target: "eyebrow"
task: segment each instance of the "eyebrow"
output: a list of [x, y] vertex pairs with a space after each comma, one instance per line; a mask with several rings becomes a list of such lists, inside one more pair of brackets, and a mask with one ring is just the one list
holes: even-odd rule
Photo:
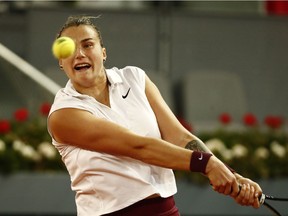
[[82, 40], [81, 41], [81, 42], [85, 42], [91, 40], [95, 40], [92, 38], [86, 38]]

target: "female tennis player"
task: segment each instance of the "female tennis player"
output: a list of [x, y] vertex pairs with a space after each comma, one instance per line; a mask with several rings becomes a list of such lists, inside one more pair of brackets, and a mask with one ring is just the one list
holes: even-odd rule
[[[176, 216], [180, 215], [174, 201], [173, 196], [177, 191], [174, 176], [172, 170], [185, 170], [189, 172], [198, 172], [208, 178], [215, 191], [233, 197], [239, 204], [259, 207], [258, 197], [262, 192], [258, 184], [233, 172], [211, 153], [204, 143], [184, 128], [173, 114], [161, 96], [157, 88], [141, 68], [129, 66], [121, 69], [116, 68], [106, 69], [104, 65], [107, 55], [99, 29], [92, 23], [93, 17], [81, 16], [73, 16], [68, 18], [58, 35], [72, 38], [77, 46], [74, 54], [68, 58], [59, 60], [60, 67], [65, 73], [69, 80], [65, 87], [58, 92], [56, 96], [48, 118], [48, 129], [51, 135], [53, 143], [60, 153], [70, 175], [72, 188], [76, 193], [77, 212], [79, 216], [95, 215], [150, 216]], [[193, 200], [197, 194], [191, 194], [191, 204]], [[239, 184], [243, 186], [239, 192]]]

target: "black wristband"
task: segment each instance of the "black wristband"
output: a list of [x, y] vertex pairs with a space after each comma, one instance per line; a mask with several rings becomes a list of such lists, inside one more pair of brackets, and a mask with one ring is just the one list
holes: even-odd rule
[[208, 161], [212, 155], [213, 154], [203, 152], [195, 151], [193, 151], [192, 155], [191, 153], [190, 167], [190, 171], [195, 172], [200, 172], [204, 174], [206, 174], [206, 168]]

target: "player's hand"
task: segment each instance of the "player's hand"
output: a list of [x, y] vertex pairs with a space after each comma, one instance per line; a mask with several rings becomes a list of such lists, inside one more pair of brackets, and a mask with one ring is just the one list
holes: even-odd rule
[[236, 197], [239, 191], [238, 182], [237, 184], [236, 176], [215, 156], [211, 156], [211, 157], [208, 162], [206, 168], [206, 174], [210, 181], [210, 183], [215, 191], [226, 195], [230, 195], [234, 197]]
[[237, 203], [241, 205], [249, 206], [253, 206], [255, 208], [259, 208], [260, 206], [260, 205], [258, 197], [262, 194], [262, 190], [259, 185], [255, 182], [247, 178], [245, 178], [237, 174], [236, 173], [237, 180], [239, 184], [240, 185], [241, 185], [240, 193], [236, 196], [234, 198]]

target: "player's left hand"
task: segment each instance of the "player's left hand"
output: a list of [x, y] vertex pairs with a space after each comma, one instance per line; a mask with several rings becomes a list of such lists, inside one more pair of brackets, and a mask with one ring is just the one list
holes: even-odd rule
[[255, 208], [259, 208], [260, 206], [259, 200], [258, 197], [261, 196], [262, 192], [262, 190], [259, 185], [255, 182], [247, 178], [245, 178], [237, 174], [235, 174], [237, 178], [237, 180], [241, 188], [241, 189], [238, 195], [233, 197], [236, 202], [241, 205], [249, 206], [253, 206]]

